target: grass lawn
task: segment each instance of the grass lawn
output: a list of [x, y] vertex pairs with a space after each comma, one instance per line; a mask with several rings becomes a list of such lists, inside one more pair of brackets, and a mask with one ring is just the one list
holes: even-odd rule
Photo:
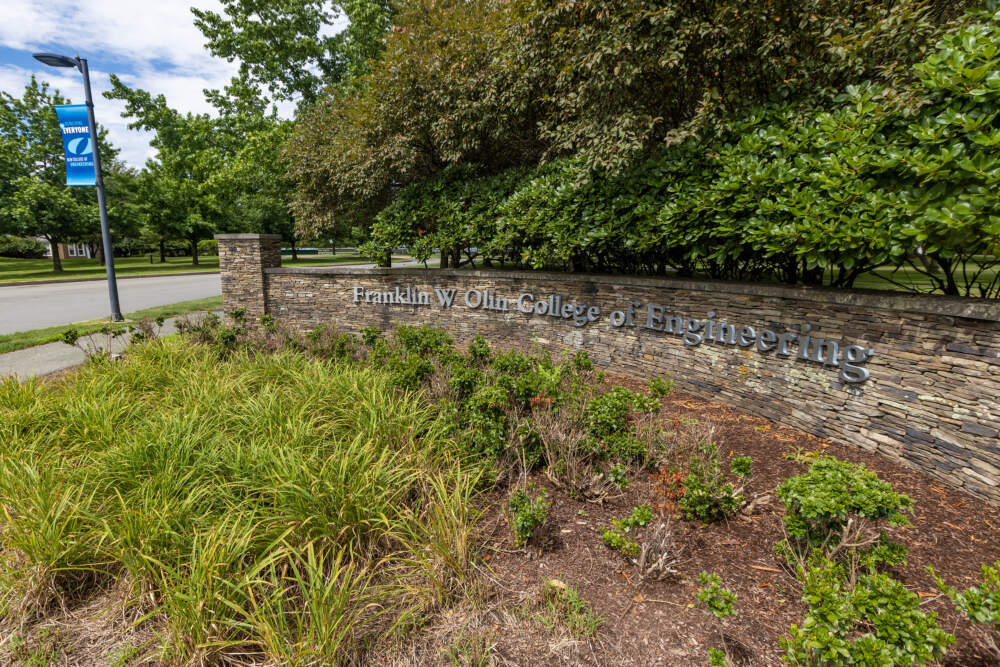
[[[16, 259], [0, 257], [0, 283], [7, 282], [103, 277], [105, 273], [103, 266], [92, 259], [66, 259], [62, 261], [63, 273], [52, 272], [52, 263], [50, 259]], [[218, 271], [218, 256], [200, 256], [198, 266], [193, 266], [190, 257], [169, 257], [164, 265], [156, 261], [151, 265], [147, 256], [115, 258], [116, 275], [121, 276], [152, 274]], [[368, 262], [366, 258], [356, 255], [322, 255], [300, 255], [295, 263], [289, 258], [282, 258], [282, 266], [318, 266]], [[394, 261], [401, 261], [409, 258], [394, 257]]]
[[[0, 354], [61, 340], [63, 332], [72, 327], [84, 336], [99, 331], [101, 327], [109, 322], [106, 318], [84, 322], [62, 325], [29, 331], [0, 335]], [[125, 314], [126, 321], [139, 321], [145, 319], [154, 319], [161, 316], [166, 317], [201, 311], [210, 310], [221, 307], [222, 301], [221, 296], [194, 300], [150, 308]]]

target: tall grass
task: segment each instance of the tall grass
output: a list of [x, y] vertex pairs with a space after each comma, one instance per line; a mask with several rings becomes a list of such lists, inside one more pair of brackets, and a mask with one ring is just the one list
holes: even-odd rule
[[435, 410], [417, 394], [398, 391], [387, 373], [367, 366], [323, 362], [292, 353], [264, 355], [236, 352], [223, 360], [210, 348], [169, 338], [133, 347], [123, 362], [96, 361], [60, 383], [3, 381], [0, 391], [0, 624], [7, 629], [116, 584], [124, 593], [123, 603], [162, 626], [162, 659], [187, 663], [253, 657], [284, 664], [324, 664], [363, 661], [365, 647], [389, 630], [467, 590], [474, 551], [475, 495], [486, 462], [464, 459]]

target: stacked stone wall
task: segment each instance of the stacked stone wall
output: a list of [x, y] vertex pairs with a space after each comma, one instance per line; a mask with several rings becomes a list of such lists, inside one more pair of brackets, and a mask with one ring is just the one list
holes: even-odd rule
[[[388, 330], [398, 323], [443, 326], [462, 344], [481, 334], [497, 347], [541, 346], [554, 352], [585, 350], [609, 372], [642, 379], [669, 374], [679, 388], [831, 439], [881, 453], [992, 502], [1000, 502], [1000, 304], [989, 301], [873, 292], [820, 290], [756, 284], [525, 272], [405, 269], [263, 268], [261, 288], [255, 292], [257, 270], [252, 251], [250, 261], [223, 263], [223, 288], [226, 307], [243, 306], [250, 312], [267, 312], [303, 333], [322, 323], [355, 333], [369, 325]], [[712, 323], [715, 338], [693, 345], [681, 335], [658, 330], [669, 326], [671, 317]], [[520, 312], [528, 303], [554, 305], [558, 295], [560, 311], [567, 304], [582, 306], [567, 318]], [[455, 289], [453, 305], [441, 306], [436, 289]], [[838, 342], [838, 349], [814, 347], [819, 339]], [[234, 244], [224, 252], [238, 255], [246, 250]], [[228, 276], [245, 269], [251, 277]], [[848, 365], [848, 354], [863, 361]]]

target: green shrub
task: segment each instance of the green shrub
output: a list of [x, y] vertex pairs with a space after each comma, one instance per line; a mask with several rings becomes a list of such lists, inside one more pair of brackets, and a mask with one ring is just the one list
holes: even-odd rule
[[646, 526], [653, 519], [653, 510], [647, 505], [642, 505], [634, 508], [630, 516], [619, 520], [612, 520], [612, 526], [602, 530], [601, 538], [603, 543], [613, 549], [619, 551], [627, 557], [634, 558], [639, 555], [639, 544], [627, 536], [633, 528], [640, 528]]
[[752, 463], [752, 458], [749, 456], [741, 456], [739, 457], [734, 457], [730, 462], [730, 468], [731, 472], [739, 477], [746, 477], [750, 475]]
[[725, 652], [715, 648], [709, 647], [709, 663], [710, 667], [728, 667], [728, 661]]
[[716, 574], [703, 571], [698, 575], [698, 580], [702, 585], [696, 595], [696, 599], [707, 607], [709, 612], [721, 619], [735, 614], [735, 604], [738, 598], [733, 592], [721, 586], [720, 578]]
[[942, 579], [935, 574], [933, 568], [929, 568], [930, 574], [934, 576], [941, 591], [949, 596], [957, 608], [973, 621], [990, 625], [995, 633], [1000, 633], [1000, 559], [992, 565], [986, 564], [981, 565], [983, 580], [981, 585], [974, 585], [963, 591], [959, 591], [946, 585]]
[[887, 574], [862, 575], [853, 589], [847, 586], [842, 566], [823, 559], [819, 564], [804, 573], [803, 598], [809, 609], [800, 626], [792, 625], [787, 636], [781, 639], [781, 647], [786, 650], [785, 660], [792, 665], [831, 665], [852, 664], [875, 665], [922, 665], [942, 657], [956, 638], [937, 627], [936, 614], [921, 612], [919, 598]]
[[910, 524], [903, 513], [911, 509], [912, 501], [908, 496], [895, 492], [890, 484], [881, 480], [863, 464], [854, 464], [829, 457], [820, 457], [813, 462], [807, 472], [784, 480], [775, 491], [786, 509], [785, 526], [789, 539], [778, 544], [778, 551], [799, 567], [814, 549], [820, 549], [823, 556], [834, 560], [846, 558], [851, 571], [860, 564], [870, 570], [882, 562], [890, 565], [903, 560], [906, 550], [890, 540], [879, 527], [882, 523], [899, 526]]
[[27, 259], [43, 259], [48, 251], [48, 245], [34, 238], [21, 237], [0, 235], [0, 257]]
[[584, 350], [579, 350], [572, 356], [572, 365], [574, 369], [579, 372], [589, 371], [593, 369], [593, 364], [588, 353]]
[[727, 482], [721, 466], [718, 446], [712, 443], [700, 443], [698, 452], [691, 458], [688, 473], [683, 483], [684, 491], [678, 502], [683, 515], [687, 520], [715, 521], [731, 514], [740, 508], [745, 497], [736, 492], [732, 484]]
[[468, 354], [472, 359], [481, 364], [485, 362], [489, 359], [491, 353], [489, 345], [485, 338], [477, 335], [474, 338], [468, 349]]
[[508, 503], [509, 520], [517, 546], [522, 546], [536, 539], [546, 520], [550, 504], [546, 491], [543, 487], [533, 499], [529, 493], [529, 489], [518, 489], [512, 495]]
[[369, 347], [374, 347], [377, 340], [381, 338], [383, 332], [379, 328], [372, 326], [368, 326], [361, 329], [361, 336], [364, 344]]
[[656, 377], [648, 379], [648, 385], [651, 396], [655, 398], [663, 398], [669, 395], [673, 389], [673, 380], [668, 376]]
[[615, 485], [618, 489], [629, 489], [629, 481], [626, 474], [626, 470], [624, 465], [617, 463], [609, 466], [607, 474], [608, 481]]

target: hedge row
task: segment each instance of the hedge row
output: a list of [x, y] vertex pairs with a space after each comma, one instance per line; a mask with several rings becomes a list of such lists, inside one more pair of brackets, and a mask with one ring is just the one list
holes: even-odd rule
[[474, 247], [485, 261], [559, 270], [691, 275], [851, 287], [859, 275], [881, 266], [887, 278], [910, 286], [953, 295], [1000, 297], [997, 266], [1000, 253], [1000, 13], [984, 12], [944, 36], [933, 54], [915, 66], [918, 83], [903, 88], [866, 84], [848, 88], [828, 110], [804, 113], [792, 106], [772, 105], [733, 122], [729, 127], [666, 147], [614, 177], [590, 170], [580, 158], [563, 158], [535, 168], [489, 174], [477, 166], [457, 165], [444, 169], [431, 180], [404, 188], [377, 217], [368, 251], [378, 257], [387, 246], [412, 245], [423, 258], [436, 246], [445, 249], [443, 265], [467, 263]]

